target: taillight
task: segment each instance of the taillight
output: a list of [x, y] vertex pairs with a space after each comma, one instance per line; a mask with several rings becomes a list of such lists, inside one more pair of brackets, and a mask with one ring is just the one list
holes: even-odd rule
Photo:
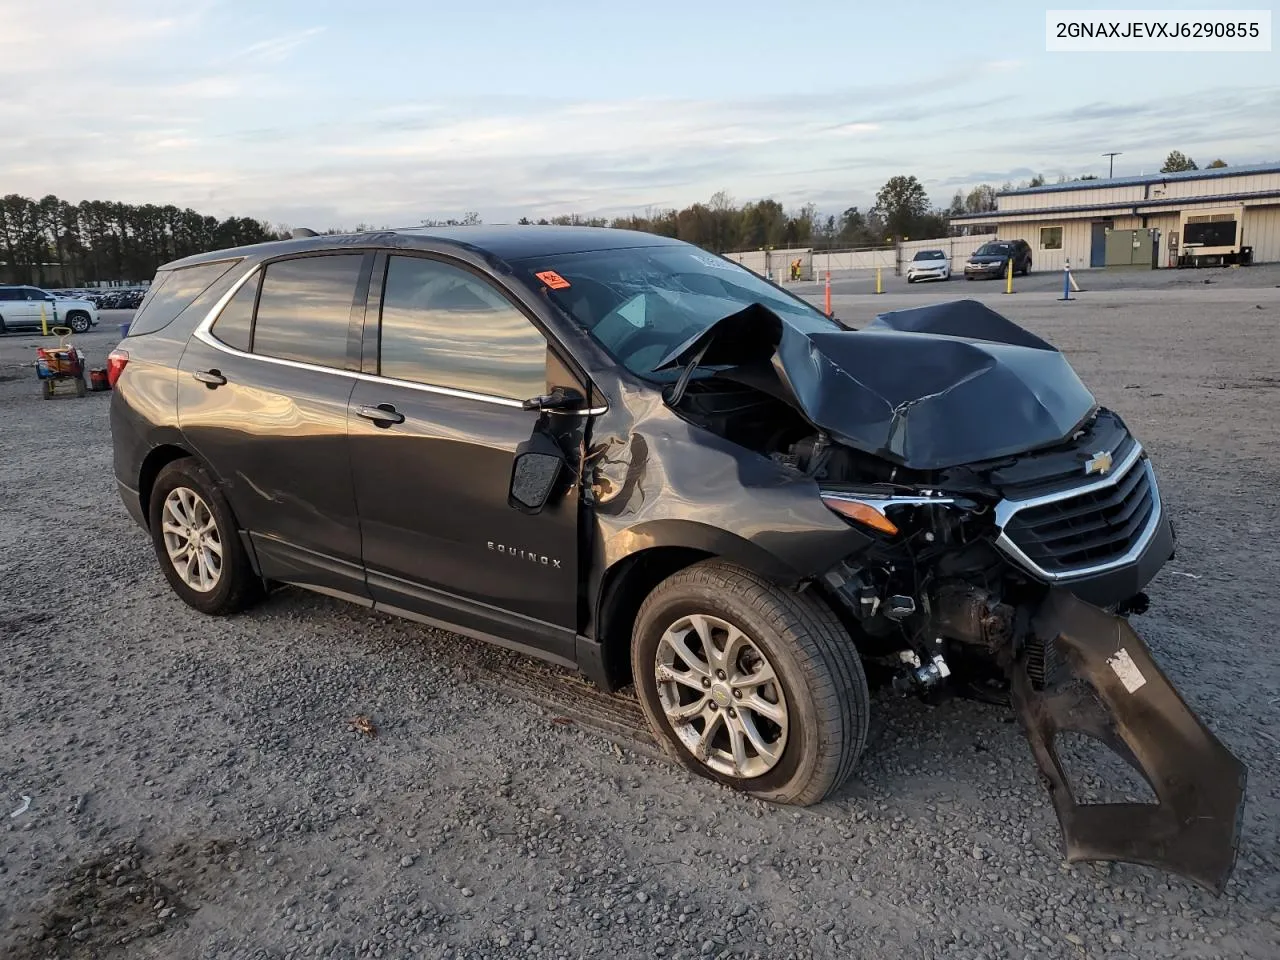
[[113, 388], [129, 362], [129, 352], [116, 348], [107, 356], [107, 375], [109, 385]]

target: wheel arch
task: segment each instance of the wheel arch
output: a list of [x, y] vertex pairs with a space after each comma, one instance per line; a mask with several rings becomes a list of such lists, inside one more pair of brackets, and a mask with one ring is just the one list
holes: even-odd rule
[[736, 564], [786, 588], [794, 588], [803, 577], [777, 556], [739, 535], [695, 521], [669, 520], [646, 523], [616, 535], [606, 551], [606, 563], [595, 597], [593, 634], [599, 657], [599, 669], [593, 672], [602, 684], [613, 691], [630, 682], [630, 650], [635, 617], [646, 597], [667, 577], [704, 560], [717, 559]]
[[149, 525], [151, 494], [159, 473], [172, 462], [187, 458], [196, 458], [194, 452], [177, 444], [165, 443], [151, 449], [144, 458], [139, 470], [138, 483], [138, 494], [141, 514]]

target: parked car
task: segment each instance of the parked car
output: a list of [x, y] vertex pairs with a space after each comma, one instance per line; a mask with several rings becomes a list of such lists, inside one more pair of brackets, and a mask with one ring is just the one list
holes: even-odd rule
[[917, 251], [908, 266], [906, 276], [907, 282], [911, 283], [920, 280], [949, 280], [951, 275], [951, 267], [949, 259], [945, 251], [938, 249]]
[[96, 306], [88, 300], [60, 297], [37, 287], [18, 285], [0, 285], [0, 334], [12, 331], [41, 329], [42, 307], [45, 321], [50, 328], [57, 324], [65, 325], [77, 333], [85, 333], [99, 322], [99, 315]]
[[[609, 691], [632, 685], [658, 741], [695, 772], [765, 800], [808, 805], [829, 796], [851, 774], [866, 743], [871, 705], [864, 663], [892, 673], [896, 688], [931, 698], [958, 692], [1012, 701], [1053, 795], [1071, 858], [1140, 859], [1221, 888], [1235, 856], [1244, 771], [1171, 687], [1125, 616], [1145, 609], [1144, 587], [1174, 552], [1174, 534], [1148, 454], [1117, 413], [1100, 406], [1054, 347], [972, 300], [888, 313], [856, 331], [733, 262], [670, 238], [606, 229], [478, 226], [299, 238], [191, 257], [162, 267], [127, 336], [108, 358], [115, 473], [125, 508], [150, 535], [159, 565], [177, 597], [203, 614], [236, 614], [276, 584], [292, 584], [501, 644], [580, 671]], [[1063, 729], [1116, 730], [1160, 797], [1158, 806], [1077, 809], [1054, 751], [1054, 735]]]
[[964, 269], [965, 278], [971, 280], [977, 277], [1004, 277], [1007, 273], [1009, 263], [1012, 259], [1014, 273], [1026, 276], [1032, 269], [1032, 251], [1030, 246], [1025, 240], [1006, 240], [983, 243], [967, 260]]

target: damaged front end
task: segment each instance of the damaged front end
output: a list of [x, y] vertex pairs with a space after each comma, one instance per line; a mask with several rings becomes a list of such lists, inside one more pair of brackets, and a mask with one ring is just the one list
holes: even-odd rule
[[[1221, 893], [1236, 860], [1246, 769], [1187, 707], [1125, 617], [1148, 606], [1143, 590], [1174, 552], [1174, 537], [1148, 456], [1118, 415], [1098, 406], [1058, 350], [977, 303], [963, 301], [883, 315], [864, 330], [804, 332], [758, 306], [726, 319], [671, 352], [664, 364], [684, 369], [666, 401], [684, 417], [753, 449], [816, 483], [823, 503], [869, 537], [865, 545], [811, 582], [840, 611], [866, 662], [886, 668], [896, 689], [931, 699], [956, 692], [1011, 705], [1019, 718], [1061, 823], [1067, 859], [1128, 861], [1164, 868]], [[1083, 734], [1108, 748], [1145, 780], [1157, 802], [1084, 804], [1068, 778], [1057, 748], [1064, 734]], [[698, 365], [716, 372], [691, 379]]]
[[[878, 585], [867, 574], [867, 566], [845, 564], [828, 574], [823, 586], [843, 603], [856, 635], [892, 675], [895, 688], [933, 701], [954, 693], [1011, 705], [1019, 719], [1060, 822], [1067, 860], [1129, 861], [1175, 872], [1221, 894], [1236, 860], [1247, 771], [1185, 703], [1125, 616], [1086, 602], [1065, 586], [1038, 587], [1015, 575], [999, 575], [987, 580], [931, 577], [931, 571], [912, 565], [910, 580], [925, 580], [916, 593], [887, 566]], [[1149, 785], [1155, 803], [1086, 803], [1076, 794], [1058, 750], [1064, 734], [1081, 734], [1108, 748]], [[1145, 605], [1145, 597], [1137, 597], [1129, 605]]]

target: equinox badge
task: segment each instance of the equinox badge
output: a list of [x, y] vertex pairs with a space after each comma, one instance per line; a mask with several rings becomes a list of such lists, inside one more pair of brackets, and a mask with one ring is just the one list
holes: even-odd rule
[[1095, 453], [1085, 464], [1085, 471], [1086, 475], [1098, 474], [1106, 474], [1111, 470], [1113, 463], [1112, 452], [1106, 451]]
[[561, 560], [503, 544], [487, 541], [488, 549], [510, 557], [527, 560], [533, 563], [557, 569], [561, 569]]

